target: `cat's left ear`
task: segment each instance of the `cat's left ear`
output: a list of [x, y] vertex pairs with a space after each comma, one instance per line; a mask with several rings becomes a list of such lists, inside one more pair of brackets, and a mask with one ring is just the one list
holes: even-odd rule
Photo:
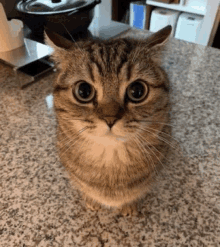
[[147, 48], [150, 52], [152, 59], [157, 62], [160, 62], [161, 54], [162, 50], [164, 50], [165, 46], [167, 43], [169, 39], [170, 35], [172, 31], [172, 27], [173, 26], [169, 25], [167, 26], [155, 33], [151, 36], [148, 39], [146, 44]]
[[68, 54], [68, 49], [69, 49], [74, 45], [73, 42], [70, 41], [61, 36], [56, 33], [52, 31], [45, 27], [44, 38], [46, 44], [54, 49], [52, 56], [57, 63], [61, 63], [65, 62], [67, 54]]

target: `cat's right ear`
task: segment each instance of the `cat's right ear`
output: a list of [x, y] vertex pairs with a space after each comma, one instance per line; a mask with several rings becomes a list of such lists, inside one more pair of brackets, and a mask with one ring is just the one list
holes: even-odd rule
[[160, 30], [155, 33], [149, 37], [147, 41], [148, 41], [148, 48], [152, 49], [153, 48], [163, 47], [168, 41], [171, 33], [172, 31], [172, 27], [173, 26], [169, 25]]
[[44, 40], [46, 44], [47, 45], [54, 49], [52, 56], [53, 57], [55, 62], [60, 63], [61, 63], [65, 60], [68, 53], [68, 49], [69, 49], [73, 46], [73, 42], [70, 41], [61, 36], [56, 33], [52, 31], [47, 28], [45, 28], [44, 36]]
[[161, 64], [162, 51], [164, 50], [167, 43], [169, 39], [170, 35], [172, 31], [172, 27], [170, 24], [162, 29], [150, 36], [147, 40], [146, 48], [149, 50], [149, 54], [151, 55], [152, 60], [156, 62], [157, 64]]

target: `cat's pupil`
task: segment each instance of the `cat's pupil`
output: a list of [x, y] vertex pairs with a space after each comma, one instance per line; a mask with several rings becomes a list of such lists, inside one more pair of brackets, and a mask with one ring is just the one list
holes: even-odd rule
[[143, 96], [145, 88], [144, 87], [141, 83], [136, 82], [134, 83], [130, 86], [130, 92], [133, 97], [137, 99], [141, 98]]
[[90, 95], [92, 91], [91, 86], [87, 83], [84, 83], [80, 84], [78, 91], [79, 96], [84, 99], [87, 99]]

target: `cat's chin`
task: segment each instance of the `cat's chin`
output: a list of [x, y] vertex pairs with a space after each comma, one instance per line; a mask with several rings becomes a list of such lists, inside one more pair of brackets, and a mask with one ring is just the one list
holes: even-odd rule
[[126, 141], [126, 138], [123, 136], [115, 134], [110, 131], [106, 133], [103, 137], [106, 137], [112, 140], [121, 141], [123, 142]]
[[115, 145], [117, 143], [121, 143], [126, 141], [127, 139], [127, 138], [123, 136], [117, 135], [111, 132], [108, 132], [104, 134], [100, 136], [101, 135], [97, 136], [91, 136], [91, 139], [97, 143], [98, 144], [103, 144], [104, 146]]
[[124, 136], [119, 135], [111, 131], [105, 131], [104, 133], [96, 135], [96, 133], [91, 134], [86, 137], [89, 138], [92, 143], [96, 145], [100, 145], [105, 148], [109, 148], [113, 147], [116, 148], [120, 145], [126, 142], [127, 138]]
[[[116, 135], [112, 134], [106, 134], [102, 136], [97, 136], [93, 135], [87, 136], [89, 145], [88, 146], [87, 154], [90, 160], [94, 160], [94, 164], [95, 162], [98, 166], [99, 162], [96, 160], [99, 160], [102, 155], [102, 161], [101, 166], [104, 163], [111, 166], [113, 162], [119, 162], [115, 160], [115, 158], [120, 156], [120, 161], [121, 159], [124, 163], [128, 162], [125, 150], [125, 146], [126, 140], [123, 136], [120, 137]], [[115, 155], [119, 153], [121, 154], [119, 155]]]

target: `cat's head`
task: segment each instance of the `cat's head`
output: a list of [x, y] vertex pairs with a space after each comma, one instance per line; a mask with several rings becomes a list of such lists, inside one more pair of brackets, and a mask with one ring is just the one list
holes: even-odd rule
[[[60, 66], [60, 74], [58, 80], [55, 84], [54, 93], [54, 103], [58, 121], [64, 131], [74, 134], [82, 132], [82, 136], [88, 140], [107, 145], [111, 142], [124, 142], [137, 138], [143, 138], [151, 144], [157, 140], [155, 136], [163, 127], [163, 123], [167, 123], [168, 113], [168, 80], [166, 74], [160, 66], [160, 60], [161, 52], [171, 32], [171, 25], [154, 34], [146, 40], [122, 39], [118, 39], [106, 41], [82, 41], [75, 43], [66, 40], [50, 32], [47, 32], [46, 43], [54, 48], [53, 58]], [[148, 134], [149, 131], [155, 134]]]

